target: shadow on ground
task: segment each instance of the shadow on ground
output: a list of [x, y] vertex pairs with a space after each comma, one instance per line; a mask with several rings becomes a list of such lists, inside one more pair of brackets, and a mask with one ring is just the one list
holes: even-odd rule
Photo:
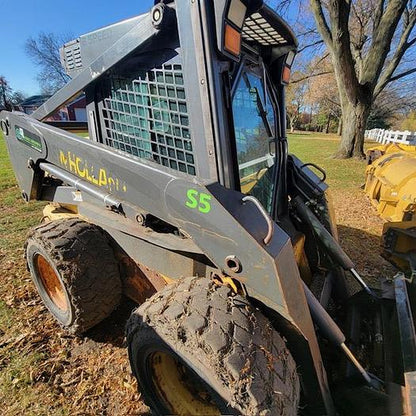
[[92, 340], [97, 343], [111, 344], [113, 346], [121, 348], [125, 347], [125, 332], [126, 324], [132, 312], [138, 305], [128, 298], [124, 296], [121, 300], [119, 307], [107, 318], [91, 329], [84, 334], [85, 337]]

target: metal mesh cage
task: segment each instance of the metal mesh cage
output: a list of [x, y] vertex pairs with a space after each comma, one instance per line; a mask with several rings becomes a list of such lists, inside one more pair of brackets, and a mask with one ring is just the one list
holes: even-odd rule
[[246, 19], [244, 26], [242, 35], [244, 39], [250, 41], [257, 42], [264, 46], [279, 45], [284, 45], [288, 43], [259, 13], [255, 13]]
[[102, 114], [105, 130], [105, 144], [138, 157], [148, 159], [160, 164], [196, 176], [196, 171], [189, 122], [182, 68], [181, 64], [166, 64], [162, 67], [140, 72], [132, 79], [111, 77], [111, 95], [104, 100]]

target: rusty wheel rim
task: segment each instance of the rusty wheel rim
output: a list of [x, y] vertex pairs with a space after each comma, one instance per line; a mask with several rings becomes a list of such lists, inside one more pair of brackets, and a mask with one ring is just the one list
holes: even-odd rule
[[59, 309], [64, 312], [68, 311], [68, 304], [65, 291], [63, 286], [57, 274], [51, 265], [43, 255], [37, 253], [35, 259], [35, 263], [37, 271], [44, 289], [50, 299], [54, 304]]
[[218, 416], [221, 414], [218, 408], [213, 401], [208, 392], [188, 369], [177, 361], [172, 355], [162, 351], [157, 351], [152, 354], [150, 360], [153, 382], [160, 398], [162, 398], [171, 413], [180, 416], [186, 416], [190, 415], [197, 416]]

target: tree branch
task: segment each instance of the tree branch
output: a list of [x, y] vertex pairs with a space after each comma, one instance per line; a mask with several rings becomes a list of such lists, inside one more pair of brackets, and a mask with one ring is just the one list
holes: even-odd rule
[[407, 42], [408, 48], [412, 46], [416, 43], [416, 36], [415, 38]]
[[330, 15], [332, 35], [334, 40], [332, 49], [333, 55], [333, 63], [338, 85], [343, 84], [345, 93], [350, 103], [354, 103], [362, 99], [362, 89], [358, 81], [358, 77], [356, 72], [354, 60], [351, 49], [351, 41], [349, 27], [349, 18], [351, 10], [351, 2], [343, 0], [331, 1]]
[[407, 71], [405, 71], [394, 76], [389, 79], [388, 83], [395, 81], [411, 74], [416, 72], [416, 68], [414, 68]]
[[331, 47], [332, 43], [332, 35], [323, 11], [321, 1], [319, 0], [310, 0], [311, 8], [317, 22], [317, 27], [318, 31], [322, 37], [328, 47]]
[[300, 38], [304, 36], [308, 36], [312, 34], [317, 35], [317, 31], [316, 28], [310, 28], [312, 29], [307, 29], [305, 32], [297, 33], [297, 38]]
[[333, 71], [321, 71], [323, 72], [315, 73], [314, 73], [307, 75], [295, 80], [292, 80], [291, 83], [294, 84], [298, 83], [311, 78], [327, 74], [333, 73]]
[[379, 1], [375, 10], [374, 20], [373, 27], [373, 33], [376, 32], [380, 23], [381, 16], [382, 16], [384, 8], [385, 0], [379, 0]]
[[401, 61], [405, 53], [414, 42], [416, 38], [409, 42], [408, 41], [411, 34], [416, 23], [416, 12], [413, 12], [409, 17], [407, 26], [403, 30], [399, 42], [392, 58], [381, 75], [375, 87], [374, 92], [375, 97], [384, 89], [386, 85], [390, 82], [394, 72], [397, 68]]
[[335, 101], [330, 98], [326, 96], [324, 99], [325, 100], [329, 102], [330, 104], [334, 105], [338, 108], [340, 109], [341, 107], [340, 103]]
[[373, 39], [364, 63], [362, 76], [360, 80], [361, 84], [368, 84], [374, 88], [375, 84], [381, 73], [391, 46], [391, 42], [399, 22], [408, 0], [390, 0], [386, 7], [385, 11], [381, 17], [379, 25], [373, 34]]
[[323, 40], [320, 40], [316, 41], [310, 44], [306, 45], [299, 49], [298, 50], [297, 52], [298, 54], [309, 48], [310, 48], [323, 43]]

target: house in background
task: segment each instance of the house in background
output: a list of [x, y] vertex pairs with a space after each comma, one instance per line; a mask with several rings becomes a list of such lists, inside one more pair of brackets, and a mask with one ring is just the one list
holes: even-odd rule
[[83, 94], [71, 102], [67, 104], [67, 109], [70, 122], [71, 121], [87, 122], [86, 101], [86, 99], [85, 94]]
[[[85, 95], [84, 94], [69, 103], [64, 107], [59, 110], [46, 119], [45, 121], [76, 121], [87, 122], [86, 103]], [[18, 105], [23, 112], [29, 115], [31, 114], [49, 99], [51, 95], [36, 95], [28, 98]]]
[[22, 102], [19, 105], [24, 113], [29, 115], [31, 114], [39, 107], [50, 98], [50, 95], [35, 95], [26, 99]]

